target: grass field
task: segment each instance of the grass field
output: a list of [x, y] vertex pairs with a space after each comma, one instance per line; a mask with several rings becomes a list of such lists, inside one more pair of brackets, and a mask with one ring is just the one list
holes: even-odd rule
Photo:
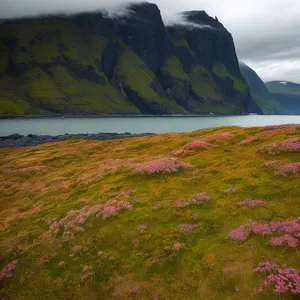
[[45, 144], [33, 147], [0, 149], [0, 299], [231, 299], [299, 299], [300, 287], [300, 254], [299, 250], [300, 220], [300, 125], [243, 128], [227, 127], [208, 129], [187, 133], [173, 133], [110, 141], [74, 140]]

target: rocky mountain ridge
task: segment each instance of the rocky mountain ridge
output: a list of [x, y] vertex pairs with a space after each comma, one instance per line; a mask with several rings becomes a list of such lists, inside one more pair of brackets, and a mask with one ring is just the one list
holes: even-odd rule
[[113, 19], [100, 12], [79, 14], [74, 16], [53, 16], [44, 18], [28, 19], [5, 22], [0, 27], [0, 115], [103, 114], [170, 114], [174, 113], [193, 114], [213, 113], [222, 114], [243, 114], [247, 112], [251, 98], [248, 86], [240, 72], [232, 36], [217, 19], [209, 16], [203, 11], [184, 12], [182, 15], [184, 23], [172, 26], [165, 26], [161, 17], [159, 9], [155, 4], [142, 3], [129, 6], [130, 14]]

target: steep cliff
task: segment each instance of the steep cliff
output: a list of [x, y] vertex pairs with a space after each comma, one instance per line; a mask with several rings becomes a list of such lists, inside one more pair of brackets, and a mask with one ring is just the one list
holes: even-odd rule
[[248, 111], [251, 113], [266, 114], [281, 114], [286, 112], [279, 102], [269, 91], [262, 79], [258, 76], [256, 72], [243, 62], [239, 62], [240, 68], [242, 74], [246, 80], [250, 88], [252, 99], [249, 103]]
[[182, 14], [184, 22], [180, 25], [165, 27], [158, 8], [155, 4], [143, 3], [129, 6], [130, 14], [116, 19], [109, 18], [101, 12], [80, 14], [75, 16], [55, 16], [44, 18], [19, 20], [7, 22], [0, 25], [0, 115], [45, 114], [128, 114], [213, 113], [245, 113], [251, 99], [248, 86], [240, 72], [232, 37], [218, 20], [210, 17], [203, 11], [186, 12]]

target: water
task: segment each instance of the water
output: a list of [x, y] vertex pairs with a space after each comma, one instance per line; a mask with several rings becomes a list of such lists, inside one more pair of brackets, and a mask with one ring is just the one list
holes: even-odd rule
[[177, 132], [186, 132], [204, 128], [224, 126], [260, 126], [286, 124], [296, 123], [300, 125], [300, 116], [270, 116], [248, 115], [246, 116], [211, 116], [207, 117], [185, 116], [137, 117], [100, 117], [78, 118], [43, 118], [21, 119], [4, 119], [0, 120], [0, 136], [4, 136], [16, 133], [24, 135], [33, 134], [54, 135], [82, 133], [117, 132], [120, 133], [126, 132], [135, 133], [142, 133], [149, 132], [154, 133]]

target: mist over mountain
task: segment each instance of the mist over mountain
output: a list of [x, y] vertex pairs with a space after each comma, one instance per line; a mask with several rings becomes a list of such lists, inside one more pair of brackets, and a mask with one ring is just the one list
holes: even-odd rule
[[251, 98], [248, 86], [240, 72], [232, 36], [218, 20], [209, 16], [203, 11], [182, 12], [183, 23], [165, 27], [158, 6], [150, 3], [133, 4], [127, 8], [131, 12], [114, 19], [101, 12], [85, 13], [69, 16], [53, 16], [4, 22], [0, 27], [0, 53], [1, 57], [0, 70], [1, 115], [35, 114], [39, 115], [60, 114], [149, 114], [195, 113], [242, 114], [247, 112]]

